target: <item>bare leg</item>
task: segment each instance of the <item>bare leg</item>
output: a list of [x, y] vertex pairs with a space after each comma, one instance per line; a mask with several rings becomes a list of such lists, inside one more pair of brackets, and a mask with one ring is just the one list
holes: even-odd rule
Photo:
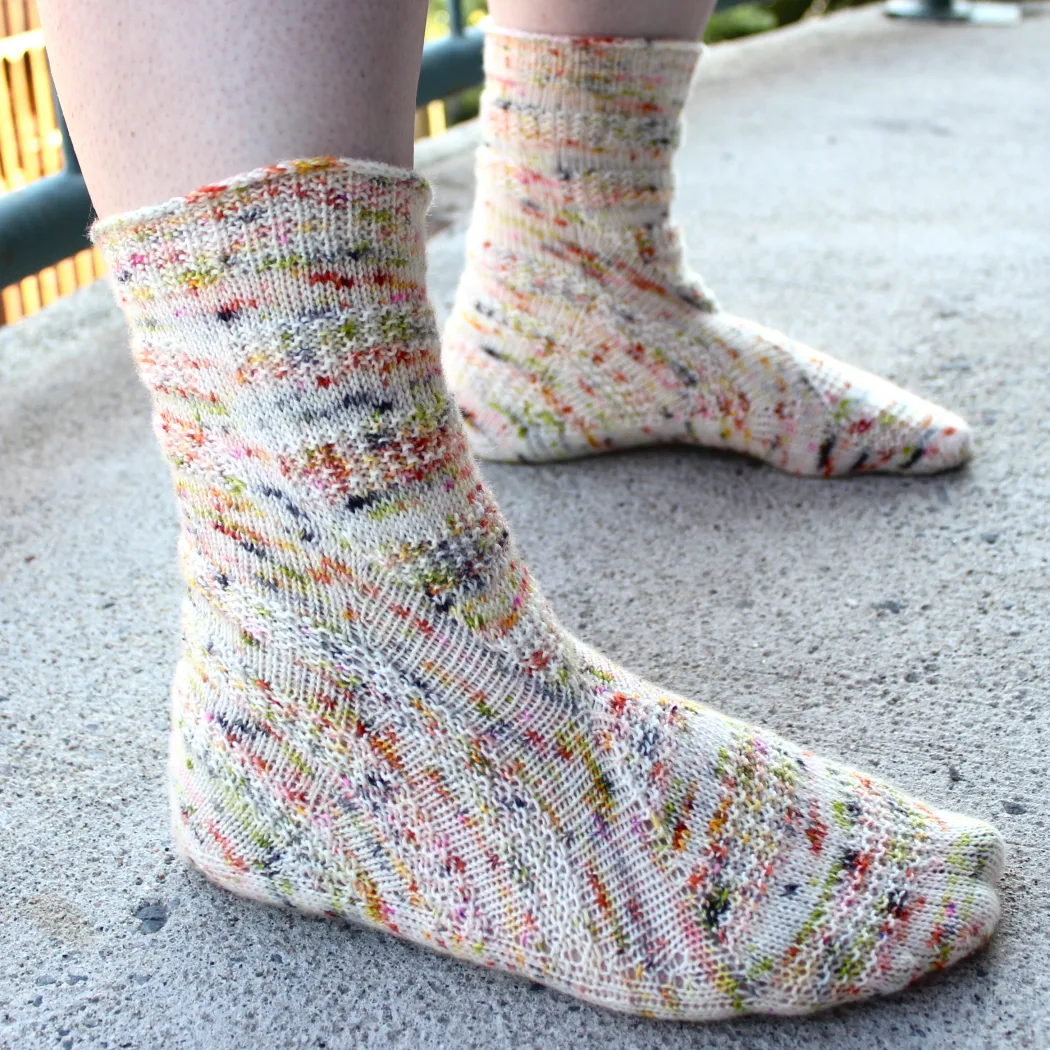
[[50, 59], [71, 132], [98, 214], [103, 217], [186, 193], [203, 184], [289, 158], [332, 154], [412, 166], [413, 112], [426, 12], [426, 0], [178, 0], [112, 0], [89, 4], [79, 0], [41, 0]]
[[557, 35], [582, 36], [643, 37], [654, 39], [699, 40], [714, 7], [714, 0], [490, 0], [489, 6], [494, 22], [502, 28]]

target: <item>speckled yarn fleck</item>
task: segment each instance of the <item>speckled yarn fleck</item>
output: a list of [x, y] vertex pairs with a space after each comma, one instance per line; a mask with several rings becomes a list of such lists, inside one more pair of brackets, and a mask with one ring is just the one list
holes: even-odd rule
[[133, 334], [134, 355], [152, 396], [156, 429], [177, 488], [185, 581], [184, 646], [175, 681], [171, 763], [173, 820], [180, 851], [213, 881], [251, 898], [360, 922], [473, 962], [517, 973], [611, 1008], [670, 1018], [709, 1019], [750, 1012], [801, 1012], [898, 988], [925, 971], [952, 963], [986, 940], [995, 922], [1002, 844], [991, 826], [928, 808], [886, 785], [646, 683], [577, 641], [560, 627], [533, 583], [467, 449], [460, 418], [442, 380], [433, 314], [426, 298], [423, 228], [428, 189], [410, 173], [329, 159], [278, 165], [95, 228]]
[[964, 420], [879, 378], [833, 359], [778, 333], [720, 311], [706, 289], [683, 268], [680, 243], [668, 219], [673, 190], [672, 161], [680, 132], [680, 117], [700, 48], [692, 43], [552, 37], [491, 30], [486, 39], [486, 86], [482, 101], [483, 144], [478, 153], [478, 192], [469, 242], [469, 261], [444, 338], [445, 371], [465, 417], [472, 448], [484, 458], [541, 462], [656, 442], [689, 442], [747, 453], [795, 474], [835, 475], [859, 471], [928, 473], [956, 466], [971, 456], [971, 435]]

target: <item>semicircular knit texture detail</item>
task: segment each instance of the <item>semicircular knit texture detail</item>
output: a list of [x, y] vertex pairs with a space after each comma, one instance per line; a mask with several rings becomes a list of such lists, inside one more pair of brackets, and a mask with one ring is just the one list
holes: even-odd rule
[[559, 625], [524, 566], [503, 518], [477, 470], [441, 375], [434, 319], [426, 298], [423, 229], [428, 190], [418, 177], [326, 159], [275, 166], [96, 230], [131, 328], [136, 362], [152, 397], [155, 429], [173, 476], [180, 512], [184, 640], [173, 691], [171, 798], [176, 841], [186, 859], [222, 886], [261, 901], [360, 922], [457, 957], [526, 976], [606, 1007], [666, 1018], [709, 1019], [751, 1012], [799, 1013], [895, 989], [984, 943], [997, 919], [1002, 840], [986, 824], [932, 810], [895, 789], [645, 682], [577, 641]]
[[875, 376], [836, 360], [772, 330], [721, 312], [712, 295], [684, 265], [680, 239], [669, 218], [674, 191], [672, 164], [681, 133], [681, 113], [701, 47], [692, 43], [557, 37], [492, 30], [485, 39], [486, 86], [482, 98], [475, 211], [468, 237], [468, 263], [444, 337], [444, 363], [476, 453], [495, 460], [541, 462], [661, 442], [695, 444], [742, 452], [795, 474], [828, 476], [870, 471], [928, 473], [957, 466], [971, 456], [971, 430], [960, 417]]

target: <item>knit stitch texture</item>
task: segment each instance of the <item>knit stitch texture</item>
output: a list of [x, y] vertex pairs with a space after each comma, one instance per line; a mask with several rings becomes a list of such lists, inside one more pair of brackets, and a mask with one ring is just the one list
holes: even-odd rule
[[410, 172], [329, 159], [280, 164], [95, 227], [131, 330], [135, 360], [152, 397], [155, 429], [173, 476], [180, 514], [184, 641], [173, 690], [171, 807], [178, 850], [209, 878], [241, 895], [319, 915], [341, 916], [476, 963], [517, 973], [607, 1007], [666, 1018], [709, 1019], [754, 1012], [798, 1013], [893, 990], [968, 953], [988, 939], [999, 913], [994, 885], [1003, 863], [1002, 842], [990, 825], [932, 809], [883, 783], [649, 684], [579, 642], [560, 626], [522, 563], [506, 524], [469, 455], [460, 418], [441, 375], [434, 317], [426, 296], [423, 230], [429, 190]]
[[539, 462], [653, 443], [682, 442], [743, 452], [795, 474], [828, 476], [863, 471], [927, 473], [959, 465], [971, 455], [971, 434], [964, 420], [880, 378], [835, 360], [772, 330], [722, 312], [700, 281], [685, 269], [679, 236], [668, 220], [673, 192], [672, 162], [681, 132], [681, 113], [701, 47], [694, 43], [554, 37], [492, 29], [485, 41], [486, 84], [480, 113], [484, 139], [477, 160], [478, 191], [468, 242], [468, 264], [444, 338], [445, 370], [463, 413], [473, 449], [484, 458]]

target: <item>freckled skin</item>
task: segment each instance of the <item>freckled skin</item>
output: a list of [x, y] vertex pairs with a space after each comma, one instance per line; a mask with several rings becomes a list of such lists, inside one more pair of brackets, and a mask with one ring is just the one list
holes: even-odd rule
[[71, 135], [98, 214], [106, 217], [185, 194], [199, 186], [296, 156], [343, 155], [411, 167], [414, 103], [426, 13], [426, 0], [187, 0], [103, 0], [45, 0], [40, 4], [51, 64]]
[[504, 28], [558, 35], [566, 35], [695, 40], [699, 39], [714, 7], [713, 0], [686, 2], [682, 0], [652, 0], [643, 4], [633, 0], [498, 0], [490, 0], [489, 9], [495, 23]]

